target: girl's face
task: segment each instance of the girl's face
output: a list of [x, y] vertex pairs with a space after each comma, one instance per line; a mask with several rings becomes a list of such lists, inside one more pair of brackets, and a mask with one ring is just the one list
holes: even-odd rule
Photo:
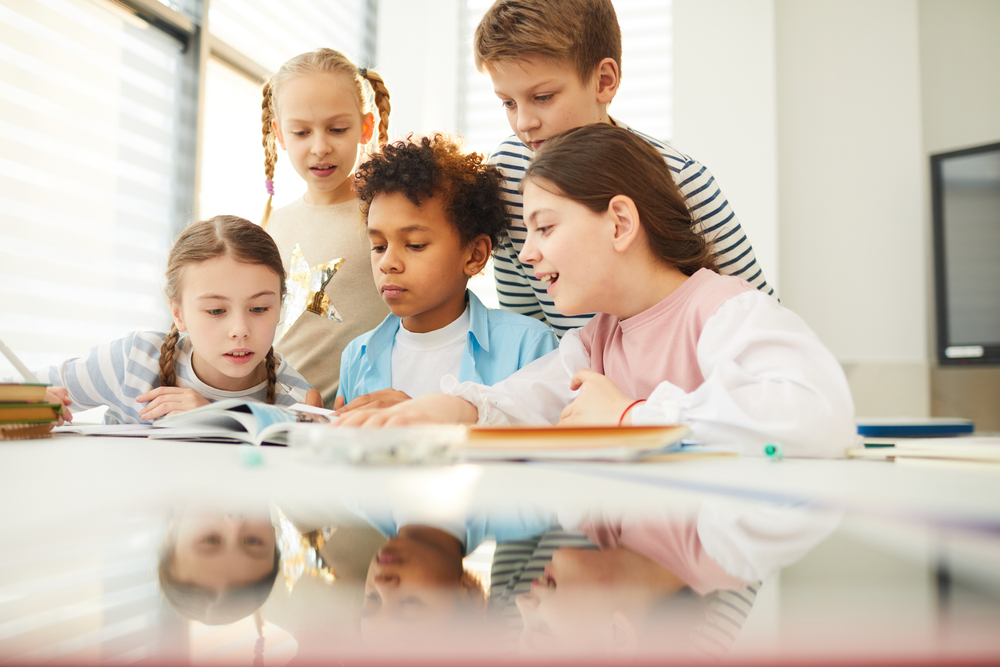
[[276, 119], [272, 122], [279, 145], [286, 151], [294, 168], [307, 185], [306, 201], [317, 206], [345, 202], [354, 198], [352, 175], [357, 160], [359, 148], [370, 140], [373, 132], [373, 114], [362, 114], [359, 108], [355, 84], [347, 74], [316, 73], [310, 75], [295, 77], [284, 84], [277, 100]]
[[617, 282], [611, 261], [615, 254], [613, 243], [614, 224], [609, 213], [596, 213], [575, 201], [556, 195], [528, 179], [524, 184], [524, 220], [528, 232], [518, 259], [533, 267], [536, 279], [548, 284], [547, 291], [559, 312], [565, 315], [577, 315], [596, 312], [615, 312], [613, 292]]
[[196, 375], [209, 386], [226, 391], [241, 391], [255, 386], [267, 378], [263, 363], [272, 344], [280, 315], [281, 295], [280, 277], [266, 266], [239, 262], [227, 255], [186, 266], [182, 271], [180, 301], [169, 303], [178, 331], [187, 331], [193, 347], [192, 361]]
[[563, 548], [556, 551], [543, 576], [533, 582], [529, 593], [518, 595], [515, 601], [524, 623], [521, 639], [521, 651], [527, 654], [604, 651], [610, 646], [613, 638], [612, 618], [615, 607], [605, 576], [607, 556], [599, 551]]
[[258, 581], [273, 570], [276, 539], [274, 528], [267, 519], [250, 519], [233, 515], [204, 512], [194, 512], [183, 515], [175, 529], [171, 574], [180, 582], [219, 592]]

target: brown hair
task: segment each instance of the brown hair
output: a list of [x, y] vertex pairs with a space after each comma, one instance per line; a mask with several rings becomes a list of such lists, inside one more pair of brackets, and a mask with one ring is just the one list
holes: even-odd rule
[[542, 146], [527, 170], [521, 188], [529, 180], [546, 189], [577, 202], [597, 213], [607, 211], [612, 197], [625, 194], [634, 202], [651, 250], [660, 260], [676, 268], [686, 275], [691, 275], [701, 268], [716, 269], [711, 243], [694, 229], [692, 215], [663, 158], [652, 145], [629, 130], [607, 124], [594, 124], [573, 129], [546, 141]]
[[[179, 302], [182, 289], [183, 269], [189, 265], [224, 256], [230, 256], [239, 262], [266, 266], [280, 278], [280, 297], [285, 295], [285, 272], [277, 246], [269, 234], [259, 226], [247, 220], [234, 216], [217, 216], [205, 221], [194, 223], [186, 229], [175, 242], [168, 257], [165, 294], [170, 301]], [[176, 386], [175, 359], [175, 348], [180, 336], [176, 324], [172, 324], [171, 329], [161, 348], [160, 365], [160, 381], [162, 386]], [[277, 362], [273, 347], [269, 349], [264, 363], [267, 375], [266, 403], [274, 403], [277, 380]]]
[[[387, 130], [391, 108], [389, 93], [381, 76], [372, 69], [358, 68], [341, 52], [325, 47], [296, 56], [285, 62], [263, 87], [262, 112], [261, 116], [266, 179], [273, 180], [277, 158], [276, 139], [272, 123], [277, 117], [277, 99], [283, 86], [290, 80], [296, 77], [318, 73], [344, 74], [350, 76], [355, 85], [358, 105], [362, 113], [367, 113], [366, 98], [362, 82], [367, 81], [372, 91], [373, 101], [378, 117], [377, 143], [382, 147], [388, 140]], [[272, 209], [272, 196], [269, 195], [261, 224], [265, 227]]]
[[474, 36], [473, 47], [476, 69], [483, 73], [486, 66], [501, 61], [522, 59], [529, 55], [538, 55], [555, 61], [571, 63], [584, 83], [590, 80], [597, 65], [605, 58], [613, 58], [621, 78], [621, 32], [612, 0], [497, 0], [487, 11], [477, 27]]
[[405, 140], [394, 142], [359, 166], [356, 176], [356, 189], [363, 213], [366, 217], [372, 201], [377, 194], [403, 193], [417, 207], [429, 197], [440, 196], [444, 201], [444, 208], [463, 241], [468, 243], [482, 235], [489, 236], [493, 248], [498, 247], [500, 236], [510, 223], [501, 191], [502, 176], [497, 168], [486, 163], [482, 154], [465, 151], [461, 139], [440, 133], [431, 136], [415, 137], [411, 134]]

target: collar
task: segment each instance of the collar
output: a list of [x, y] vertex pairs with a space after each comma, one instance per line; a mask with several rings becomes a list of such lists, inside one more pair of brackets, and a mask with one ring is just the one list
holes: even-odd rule
[[488, 318], [489, 310], [472, 291], [467, 289], [466, 293], [469, 305], [470, 319], [470, 335], [473, 339], [484, 351], [489, 352], [489, 322]]
[[[489, 323], [488, 316], [489, 310], [473, 292], [467, 289], [466, 296], [469, 304], [470, 326], [470, 335], [477, 345], [487, 352], [489, 351]], [[380, 325], [370, 332], [370, 337], [364, 346], [364, 354], [377, 358], [392, 346], [401, 323], [400, 318], [390, 313]]]

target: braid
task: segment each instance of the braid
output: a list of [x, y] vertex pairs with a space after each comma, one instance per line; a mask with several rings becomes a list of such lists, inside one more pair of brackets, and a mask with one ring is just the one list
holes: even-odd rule
[[388, 126], [391, 107], [389, 93], [382, 77], [375, 71], [369, 69], [364, 72], [364, 77], [369, 83], [374, 93], [374, 103], [378, 110], [379, 121], [378, 130], [378, 144], [380, 148], [385, 146], [388, 141]]
[[[266, 179], [273, 182], [275, 166], [277, 159], [277, 153], [273, 123], [275, 116], [273, 106], [273, 84], [270, 79], [262, 88], [263, 98], [261, 106], [262, 135], [263, 133], [262, 144], [264, 149], [265, 159], [264, 163]], [[262, 221], [260, 226], [265, 228], [272, 210], [272, 195], [269, 188], [269, 193]]]
[[265, 402], [269, 404], [275, 404], [277, 377], [276, 369], [277, 364], [273, 346], [269, 350], [265, 360], [265, 365], [267, 376], [267, 386]]
[[174, 387], [177, 383], [175, 369], [175, 348], [179, 338], [179, 332], [175, 324], [172, 324], [170, 331], [161, 347], [161, 354], [159, 362], [160, 368], [160, 376], [161, 386], [168, 387]]

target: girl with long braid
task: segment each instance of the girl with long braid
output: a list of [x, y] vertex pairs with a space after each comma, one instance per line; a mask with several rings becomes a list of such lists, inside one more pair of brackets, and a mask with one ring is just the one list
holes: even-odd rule
[[95, 347], [86, 355], [40, 371], [35, 375], [53, 385], [48, 399], [84, 408], [108, 406], [105, 423], [147, 423], [157, 418], [228, 398], [254, 399], [283, 405], [305, 402], [319, 406], [321, 397], [272, 347], [285, 290], [285, 274], [275, 242], [258, 225], [234, 216], [219, 216], [189, 226], [175, 242], [169, 254], [165, 290], [173, 320], [169, 333], [148, 331], [131, 333], [121, 339]]
[[363, 146], [374, 152], [388, 141], [389, 95], [382, 77], [372, 69], [359, 68], [338, 51], [322, 48], [290, 58], [263, 87], [262, 124], [266, 186], [270, 195], [274, 193], [274, 173], [278, 145], [285, 151], [294, 169], [307, 185], [303, 197], [273, 212], [269, 196], [262, 223], [279, 247], [284, 266], [298, 276], [303, 269], [325, 266], [336, 271], [325, 288], [330, 307], [318, 312], [289, 313], [289, 325], [284, 327], [276, 348], [320, 391], [327, 406], [332, 409], [339, 385], [339, 360], [346, 345], [358, 336], [375, 328], [389, 313], [377, 290], [370, 270], [370, 246], [354, 186], [354, 170]]

